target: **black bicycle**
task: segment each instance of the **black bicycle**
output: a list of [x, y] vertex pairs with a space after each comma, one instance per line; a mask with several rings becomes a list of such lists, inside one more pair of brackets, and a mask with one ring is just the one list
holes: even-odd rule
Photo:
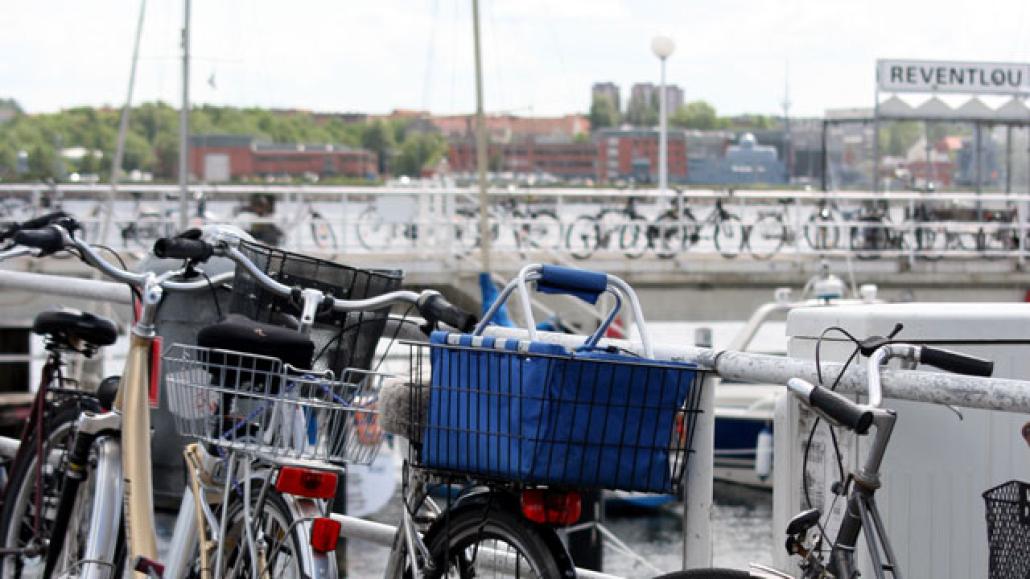
[[603, 207], [595, 214], [581, 215], [574, 220], [566, 233], [566, 246], [573, 258], [581, 260], [590, 258], [597, 250], [614, 249], [620, 250], [629, 258], [640, 257], [649, 246], [648, 233], [650, 225], [646, 217], [638, 211], [636, 197], [627, 197], [625, 205], [618, 207]]
[[717, 251], [725, 258], [733, 258], [738, 256], [744, 248], [746, 241], [746, 234], [744, 226], [738, 216], [725, 209], [721, 198], [715, 200], [713, 208], [704, 218], [699, 220], [684, 202], [681, 195], [677, 195], [671, 208], [659, 216], [650, 227], [648, 236], [650, 245], [655, 248], [656, 256], [668, 259], [698, 244], [705, 236], [706, 230], [711, 229], [711, 238]]

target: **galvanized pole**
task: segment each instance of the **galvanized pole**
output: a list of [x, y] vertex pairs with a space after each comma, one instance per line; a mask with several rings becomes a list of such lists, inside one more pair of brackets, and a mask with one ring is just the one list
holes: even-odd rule
[[184, 26], [182, 32], [182, 47], [183, 51], [182, 70], [182, 107], [180, 113], [179, 190], [179, 230], [186, 230], [189, 221], [188, 208], [188, 177], [189, 173], [188, 164], [188, 154], [189, 146], [188, 142], [189, 128], [189, 78], [190, 40], [189, 33], [191, 0], [184, 0]]
[[139, 49], [145, 14], [146, 0], [141, 0], [137, 27], [130, 69], [130, 74], [126, 99], [120, 117], [119, 130], [114, 157], [112, 162], [110, 179], [111, 185], [107, 201], [107, 210], [100, 225], [101, 233], [99, 237], [100, 243], [107, 243], [107, 237], [113, 212], [114, 202], [117, 192], [117, 186], [122, 168], [127, 131], [138, 61]]
[[668, 182], [668, 158], [667, 111], [666, 68], [666, 58], [661, 56], [660, 61], [661, 65], [660, 94], [659, 106], [660, 108], [660, 135], [659, 158], [659, 189], [662, 194], [667, 190]]
[[487, 167], [487, 135], [484, 114], [481, 52], [480, 47], [480, 34], [478, 0], [472, 0], [474, 48], [476, 95], [476, 151], [479, 197], [479, 239], [481, 246], [482, 271], [489, 273], [491, 269], [491, 246], [492, 238], [489, 226], [489, 204], [486, 175]]

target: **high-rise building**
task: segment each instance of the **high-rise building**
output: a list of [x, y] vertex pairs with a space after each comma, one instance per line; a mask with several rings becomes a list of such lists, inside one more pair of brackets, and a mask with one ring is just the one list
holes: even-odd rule
[[678, 109], [684, 105], [684, 91], [677, 85], [666, 85], [666, 89], [667, 109], [670, 116], [675, 113]]
[[617, 111], [621, 111], [620, 89], [615, 83], [609, 82], [599, 82], [592, 85], [592, 97], [591, 102], [599, 96], [607, 97], [613, 104]]
[[656, 86], [652, 83], [648, 82], [646, 83], [636, 83], [631, 87], [631, 91], [629, 101], [627, 105], [630, 109], [637, 107], [643, 108], [647, 108], [656, 102]]

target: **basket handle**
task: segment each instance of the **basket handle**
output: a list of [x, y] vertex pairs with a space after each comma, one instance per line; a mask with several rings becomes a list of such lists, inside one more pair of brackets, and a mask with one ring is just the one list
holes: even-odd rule
[[514, 291], [518, 289], [530, 339], [537, 340], [537, 331], [528, 289], [528, 282], [537, 282], [537, 290], [546, 293], [555, 293], [572, 295], [594, 304], [601, 292], [610, 291], [616, 298], [616, 305], [598, 329], [583, 343], [586, 349], [594, 348], [614, 319], [621, 306], [623, 296], [629, 302], [640, 333], [645, 356], [654, 359], [652, 343], [636, 293], [626, 282], [616, 276], [600, 272], [557, 266], [531, 264], [524, 267], [514, 279], [507, 284], [473, 331], [473, 335], [480, 335], [491, 322], [497, 312]]

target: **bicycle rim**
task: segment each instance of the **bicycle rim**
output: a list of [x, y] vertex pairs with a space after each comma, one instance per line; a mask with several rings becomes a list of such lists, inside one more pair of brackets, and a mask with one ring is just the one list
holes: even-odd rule
[[[259, 576], [258, 570], [254, 567], [244, 525], [251, 522], [253, 531], [261, 529], [266, 544], [265, 553], [265, 577], [303, 579], [305, 550], [301, 548], [298, 527], [283, 497], [273, 490], [269, 490], [260, 514], [255, 513], [256, 504], [252, 505], [250, 511], [251, 519], [244, 519], [243, 501], [238, 497], [230, 502], [225, 535], [219, 547], [223, 550], [222, 577], [250, 578]], [[251, 489], [251, 501], [256, 503], [261, 492], [260, 484]]]

